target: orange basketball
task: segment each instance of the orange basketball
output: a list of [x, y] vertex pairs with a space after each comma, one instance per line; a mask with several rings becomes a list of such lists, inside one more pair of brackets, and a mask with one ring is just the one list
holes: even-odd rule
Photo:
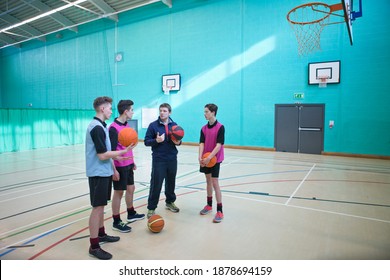
[[163, 218], [159, 215], [155, 214], [156, 215], [152, 215], [148, 220], [148, 227], [151, 232], [155, 233], [159, 233], [164, 227], [165, 223]]
[[126, 147], [132, 144], [137, 144], [138, 142], [138, 135], [136, 131], [133, 128], [127, 127], [120, 131], [118, 135], [118, 139], [119, 143], [125, 147]]
[[[217, 159], [215, 155], [209, 162], [209, 163], [205, 166], [210, 168], [212, 167], [217, 163]], [[205, 158], [209, 156], [210, 154], [210, 152], [208, 152], [202, 155], [204, 156], [201, 158]]]

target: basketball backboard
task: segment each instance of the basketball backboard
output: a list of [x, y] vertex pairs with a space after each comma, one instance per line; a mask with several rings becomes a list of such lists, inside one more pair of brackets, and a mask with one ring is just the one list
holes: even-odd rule
[[353, 0], [342, 0], [343, 7], [344, 11], [344, 17], [350, 40], [350, 44], [353, 45], [353, 37], [352, 22], [354, 18], [353, 17]]
[[162, 88], [164, 92], [167, 88], [168, 89], [171, 91], [179, 91], [180, 89], [180, 74], [173, 74], [169, 75], [163, 75], [162, 78]]
[[310, 63], [308, 65], [308, 81], [309, 85], [316, 84], [321, 84], [321, 79], [325, 77], [326, 77], [326, 83], [330, 84], [339, 83], [340, 83], [340, 61], [330, 61], [326, 62], [322, 62]]

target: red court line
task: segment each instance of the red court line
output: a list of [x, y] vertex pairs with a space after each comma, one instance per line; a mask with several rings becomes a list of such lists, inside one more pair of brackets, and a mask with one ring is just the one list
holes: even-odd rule
[[[390, 183], [386, 182], [371, 181], [353, 180], [347, 180], [319, 179], [309, 179], [305, 181], [308, 182], [337, 182], [356, 183], [362, 183], [377, 184], [381, 184], [390, 185]], [[294, 182], [299, 182], [302, 180], [296, 179], [282, 179], [278, 180], [270, 180], [264, 181], [244, 182], [234, 184], [222, 185], [221, 184], [221, 188], [226, 187], [255, 184], [261, 183], [275, 183]]]
[[[40, 256], [46, 252], [52, 249], [65, 241], [69, 240], [72, 237], [88, 229], [90, 227], [86, 227], [56, 242], [29, 258], [27, 259], [29, 260], [33, 260]], [[198, 192], [198, 190], [194, 191], [192, 191], [176, 195], [179, 196], [180, 196], [193, 193]], [[136, 208], [136, 209], [147, 205], [148, 204], [144, 204], [137, 207]], [[112, 217], [108, 217], [103, 221], [106, 221], [110, 219], [112, 219]], [[161, 198], [160, 201], [164, 199], [166, 198]], [[122, 214], [125, 212], [127, 211], [123, 211]]]
[[[90, 227], [86, 227], [64, 238], [44, 249], [40, 252], [29, 258], [28, 260], [32, 260], [35, 259], [46, 252], [57, 246], [63, 242], [80, 233], [88, 229]], [[280, 180], [261, 181], [253, 182], [249, 182], [234, 184], [224, 185], [220, 187], [222, 188], [234, 186], [244, 185], [260, 183], [267, 183], [286, 182], [299, 181], [301, 180], [282, 179]], [[312, 179], [314, 180], [306, 180], [309, 181], [325, 181], [330, 182], [335, 181], [352, 182], [369, 183], [386, 184], [390, 184], [383, 182], [365, 181], [343, 180], [318, 180]], [[180, 196], [200, 191], [198, 190], [193, 190], [195, 191], [186, 192], [186, 193], [179, 194], [176, 196]], [[147, 205], [148, 204], [144, 204], [137, 207], [135, 208], [139, 208]], [[109, 217], [104, 220], [106, 221], [110, 219], [112, 218], [110, 217]], [[120, 214], [122, 214], [127, 211], [124, 211]], [[164, 199], [165, 198], [161, 198], [160, 201]]]

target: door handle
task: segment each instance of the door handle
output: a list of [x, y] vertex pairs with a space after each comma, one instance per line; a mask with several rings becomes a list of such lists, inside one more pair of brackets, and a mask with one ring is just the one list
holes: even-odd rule
[[299, 127], [299, 131], [321, 131], [321, 128], [303, 128]]

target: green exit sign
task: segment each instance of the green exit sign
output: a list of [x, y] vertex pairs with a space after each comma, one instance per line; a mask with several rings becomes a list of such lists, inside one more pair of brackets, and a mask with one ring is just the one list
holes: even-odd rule
[[294, 99], [304, 99], [304, 93], [294, 93]]

